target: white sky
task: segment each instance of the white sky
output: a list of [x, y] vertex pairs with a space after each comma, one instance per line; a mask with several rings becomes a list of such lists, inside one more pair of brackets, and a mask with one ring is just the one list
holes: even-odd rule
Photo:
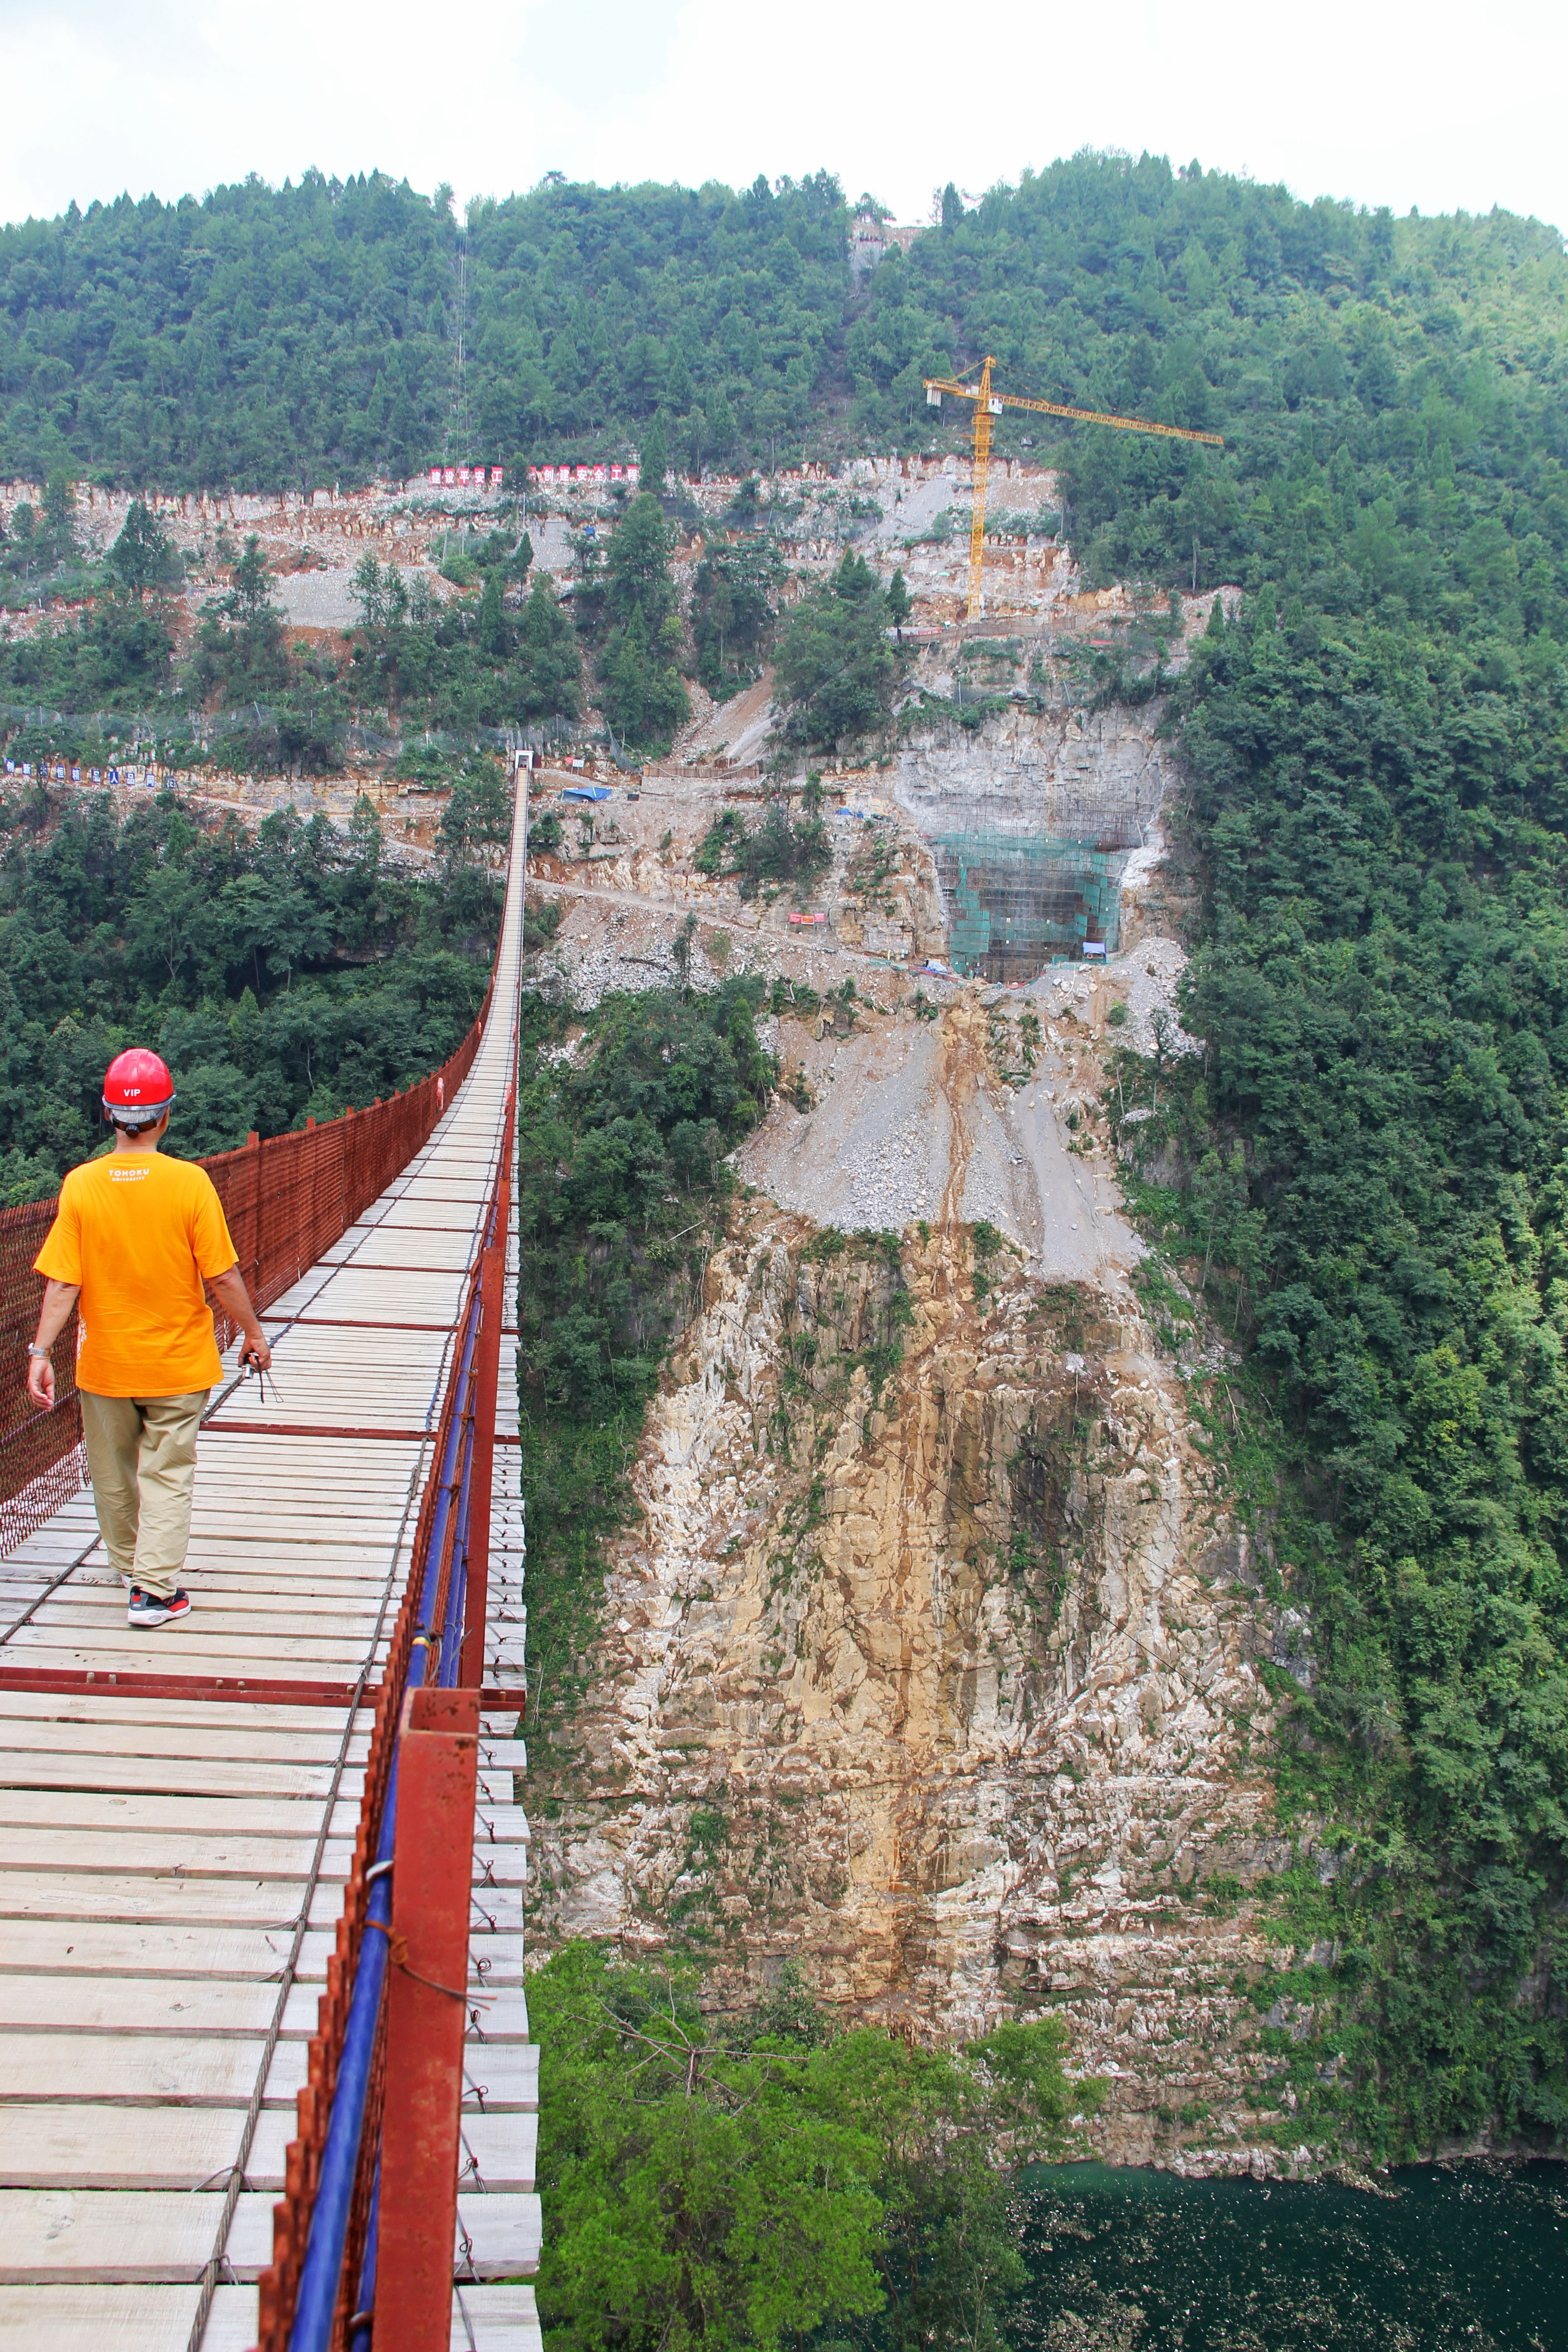
[[460, 197], [528, 188], [551, 168], [592, 180], [728, 180], [835, 170], [851, 199], [867, 188], [905, 218], [927, 218], [933, 188], [950, 178], [971, 194], [1086, 145], [1155, 152], [1401, 211], [1506, 208], [1568, 226], [1568, 145], [1560, 124], [1568, 65], [1568, 10], [1560, 0], [1314, 0], [1285, 9], [1256, 0], [997, 1], [957, 8], [915, 0], [801, 0], [764, 9], [721, 0], [475, 0], [450, 14], [393, 0], [0, 0], [5, 128], [0, 138], [0, 219], [45, 215], [126, 191], [171, 198], [256, 173], [275, 184], [314, 164], [331, 176], [379, 167], [426, 192], [449, 180]]

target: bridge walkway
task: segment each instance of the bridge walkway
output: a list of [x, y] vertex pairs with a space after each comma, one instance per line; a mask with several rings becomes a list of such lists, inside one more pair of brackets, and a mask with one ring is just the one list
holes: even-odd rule
[[[468, 1272], [492, 1192], [515, 1055], [526, 813], [521, 793], [490, 1014], [470, 1071], [423, 1150], [264, 1318], [275, 1349], [275, 1382], [240, 1381], [231, 1349], [200, 1442], [188, 1575], [192, 1616], [153, 1634], [132, 1631], [84, 1492], [0, 1563], [0, 2349], [56, 2352], [243, 2352], [257, 2341], [257, 2277], [272, 2257], [272, 2219], [358, 1824], [374, 1695], [405, 1586]], [[486, 2352], [538, 2346], [531, 2288], [514, 2284], [537, 2264], [539, 2225], [532, 2171], [538, 2079], [522, 1980], [522, 1899], [529, 1832], [515, 1798], [516, 1708], [483, 1717], [468, 1982], [489, 2003], [468, 2042], [452, 2344]], [[494, 1692], [521, 1682], [525, 1623], [513, 1337], [502, 1339], [484, 1682]], [[505, 1321], [514, 1334], [517, 1258], [513, 1216]]]

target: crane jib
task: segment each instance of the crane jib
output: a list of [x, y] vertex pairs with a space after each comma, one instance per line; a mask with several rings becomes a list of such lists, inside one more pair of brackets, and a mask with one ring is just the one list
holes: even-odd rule
[[993, 415], [1008, 407], [1163, 436], [1180, 438], [1221, 447], [1225, 446], [1223, 435], [1194, 428], [1184, 428], [1141, 417], [1124, 416], [1020, 396], [986, 392], [952, 381], [923, 380], [928, 393], [946, 394], [984, 404]]
[[939, 407], [945, 394], [973, 403], [973, 457], [971, 562], [968, 618], [974, 621], [981, 613], [984, 553], [985, 482], [993, 420], [1007, 407], [1162, 437], [1180, 439], [1223, 448], [1224, 436], [1208, 431], [1176, 426], [1144, 418], [1123, 416], [996, 392], [992, 383], [993, 356], [985, 356], [978, 383], [972, 385], [954, 379], [922, 379], [929, 404]]

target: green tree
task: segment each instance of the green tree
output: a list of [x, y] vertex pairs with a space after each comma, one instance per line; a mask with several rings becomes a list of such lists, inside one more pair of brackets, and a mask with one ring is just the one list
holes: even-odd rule
[[[39, 478], [63, 460], [76, 474], [181, 488], [356, 480], [416, 472], [439, 438], [450, 393], [447, 296], [460, 228], [448, 204], [372, 173], [335, 184], [312, 171], [281, 190], [254, 181], [216, 188], [200, 202], [102, 208], [0, 229], [0, 295], [7, 316], [32, 321], [0, 391], [0, 457], [9, 478]], [[468, 366], [475, 412], [499, 444], [580, 426], [638, 443], [664, 391], [666, 413], [685, 416], [721, 388], [743, 443], [754, 436], [748, 403], [800, 361], [807, 379], [849, 291], [842, 190], [819, 173], [742, 202], [714, 184], [670, 201], [664, 191], [575, 189], [548, 178], [529, 194], [476, 206], [464, 225], [470, 292], [484, 329], [470, 341]], [[78, 298], [83, 285], [116, 288], [114, 333], [107, 336]]]
[[626, 625], [635, 611], [640, 611], [650, 634], [655, 635], [675, 608], [675, 589], [669, 568], [674, 536], [664, 521], [657, 499], [645, 491], [628, 504], [610, 541], [606, 561], [605, 614], [611, 627]]
[[641, 608], [634, 608], [627, 625], [612, 633], [599, 665], [601, 697], [605, 714], [622, 740], [656, 751], [665, 751], [689, 712], [689, 698], [672, 658], [671, 635], [679, 645], [679, 625], [669, 621], [653, 643]]
[[538, 2293], [549, 2342], [580, 2347], [778, 2347], [828, 2323], [903, 2345], [1001, 2344], [997, 2317], [1024, 2276], [1012, 2207], [1011, 2166], [1027, 2156], [1058, 2156], [1073, 2144], [1069, 2116], [1097, 2105], [1102, 2086], [1067, 2082], [1059, 2022], [1005, 2026], [964, 2052], [925, 2053], [870, 2029], [839, 2033], [792, 1981], [750, 2016], [721, 2027], [689, 1977], [612, 1964], [601, 1948], [574, 1943], [531, 1979], [531, 2021], [542, 2048], [539, 2175], [546, 2225]]
[[551, 2097], [539, 2168], [550, 2222], [539, 2286], [543, 2315], [553, 2343], [607, 2348], [777, 2347], [824, 2322], [869, 2312], [879, 2300], [874, 2255], [879, 2209], [866, 2176], [875, 2160], [875, 2145], [837, 2106], [819, 2053], [788, 2054], [760, 2045], [742, 2053], [713, 2035], [688, 1983], [607, 1967], [602, 1954], [576, 1944], [531, 1983], [531, 2016], [536, 2000]]
[[644, 494], [658, 497], [662, 492], [668, 469], [668, 440], [663, 412], [655, 415], [642, 440], [640, 454], [640, 486]]
[[704, 404], [711, 453], [716, 462], [723, 465], [732, 455], [739, 430], [738, 421], [732, 405], [722, 385], [714, 388]]
[[270, 577], [257, 533], [249, 533], [247, 538], [244, 550], [233, 572], [233, 608], [243, 628], [255, 631], [270, 609]]
[[864, 560], [847, 552], [828, 588], [801, 599], [793, 609], [777, 653], [777, 693], [785, 711], [785, 738], [804, 745], [827, 745], [860, 738], [884, 727], [890, 714], [900, 667], [888, 638], [889, 606]]
[[386, 618], [383, 570], [374, 550], [366, 550], [351, 577], [351, 594], [359, 609], [363, 625], [369, 630], [380, 629]]
[[603, 614], [606, 631], [599, 663], [600, 688], [605, 713], [618, 735], [648, 749], [664, 750], [689, 712], [689, 700], [677, 666], [681, 639], [669, 561], [673, 541], [655, 497], [645, 492], [629, 503], [610, 541], [606, 561]]
[[693, 856], [698, 871], [739, 876], [740, 896], [750, 900], [765, 886], [795, 883], [803, 889], [832, 865], [832, 849], [819, 814], [820, 790], [814, 800], [807, 787], [807, 814], [800, 823], [791, 823], [784, 792], [771, 798], [758, 825], [749, 828], [736, 809], [721, 809]]
[[868, 2032], [852, 2032], [828, 2046], [833, 2076], [846, 2115], [879, 2145], [879, 2160], [872, 2177], [884, 2217], [879, 2260], [886, 2312], [877, 2334], [902, 2347], [947, 2344], [1002, 2347], [1005, 2308], [1026, 2283], [1015, 2206], [1014, 2168], [1028, 2160], [1058, 2160], [1079, 2145], [1072, 2117], [1094, 2113], [1104, 2100], [1103, 2082], [1068, 2080], [1063, 2067], [1068, 2035], [1060, 2020], [1001, 2023], [988, 2037], [960, 2049], [926, 2050]]
[[171, 548], [167, 534], [142, 499], [132, 501], [123, 526], [110, 552], [110, 564], [121, 586], [142, 604], [149, 589], [163, 584], [169, 576]]
[[706, 551], [693, 580], [691, 615], [699, 678], [713, 697], [722, 699], [738, 684], [749, 680], [766, 654], [776, 616], [773, 603], [783, 569], [772, 538], [758, 534], [733, 547], [721, 546]]
[[76, 548], [77, 482], [68, 468], [58, 467], [50, 469], [46, 485], [44, 503], [44, 528], [58, 555], [74, 552]]
[[474, 774], [461, 778], [454, 784], [438, 831], [438, 845], [450, 869], [465, 863], [474, 863], [491, 874], [502, 867], [511, 832], [511, 803], [505, 778], [498, 761], [486, 760]]
[[507, 649], [509, 634], [504, 620], [502, 604], [502, 575], [499, 569], [487, 571], [481, 603], [478, 632], [480, 651], [494, 657], [503, 656]]
[[[1302, 2115], [1380, 2153], [1416, 2148], [1489, 2118], [1513, 2132], [1560, 2133], [1568, 2086], [1568, 2046], [1531, 1986], [1550, 1946], [1545, 1910], [1563, 1867], [1560, 1824], [1519, 1792], [1555, 1784], [1568, 1749], [1568, 1678], [1558, 1518], [1568, 1495], [1554, 1282], [1563, 1218], [1557, 1096], [1568, 1066], [1536, 973], [1568, 956], [1568, 931], [1538, 814], [1554, 786], [1530, 750], [1563, 723], [1563, 677], [1488, 667], [1489, 588], [1466, 615], [1468, 653], [1428, 630], [1322, 619], [1294, 597], [1281, 625], [1271, 588], [1230, 628], [1212, 618], [1181, 695], [1195, 835], [1212, 895], [1184, 1022], [1205, 1041], [1205, 1066], [1168, 1064], [1139, 1155], [1174, 1148], [1183, 1182], [1168, 1200], [1205, 1294], [1250, 1347], [1279, 1424], [1278, 1477], [1292, 1508], [1293, 1590], [1313, 1611], [1313, 1675], [1289, 1717], [1285, 1790], [1335, 1822], [1355, 1862], [1328, 1890], [1305, 1870], [1289, 1883], [1298, 1933], [1348, 1955], [1312, 1984], [1312, 2032], [1280, 2055]], [[1450, 626], [1465, 614], [1464, 593], [1448, 589], [1439, 609]]]
[[535, 580], [524, 612], [520, 647], [521, 666], [520, 706], [522, 716], [531, 719], [555, 714], [574, 716], [578, 708], [579, 662], [571, 624], [562, 610], [548, 574], [541, 573]]
[[282, 614], [271, 602], [270, 578], [258, 535], [252, 532], [234, 567], [228, 593], [206, 604], [198, 635], [198, 653], [192, 670], [192, 686], [203, 700], [216, 693], [231, 702], [286, 688], [289, 682], [289, 663], [282, 643]]

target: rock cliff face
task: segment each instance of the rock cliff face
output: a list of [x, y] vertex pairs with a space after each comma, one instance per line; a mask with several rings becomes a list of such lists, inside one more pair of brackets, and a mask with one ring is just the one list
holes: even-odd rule
[[1042, 1288], [1005, 1243], [979, 1260], [959, 1215], [962, 1151], [942, 1218], [896, 1242], [822, 1233], [759, 1199], [740, 1213], [648, 1420], [633, 1482], [642, 1518], [614, 1552], [586, 1696], [531, 1789], [539, 1817], [535, 1949], [574, 1932], [617, 1938], [628, 1951], [700, 1945], [721, 1999], [744, 1999], [795, 1955], [818, 1992], [850, 2013], [931, 2037], [979, 2030], [1000, 2014], [1059, 2010], [1070, 2021], [1075, 2065], [1112, 2078], [1100, 2143], [1115, 2158], [1254, 2168], [1252, 2011], [1244, 1992], [1263, 1952], [1246, 1888], [1284, 1852], [1271, 1823], [1266, 1766], [1272, 1710], [1253, 1661], [1265, 1640], [1243, 1540], [1232, 1527], [1178, 1368], [1159, 1348], [1126, 1284]]
[[[951, 728], [930, 726], [910, 730], [899, 756], [895, 790], [898, 805], [930, 836], [992, 831], [1004, 835], [1046, 835], [1130, 848], [1143, 842], [1173, 780], [1169, 751], [1157, 735], [1163, 708], [1157, 702], [1136, 710], [1113, 705], [1091, 715], [1065, 707], [1037, 711], [1021, 709], [988, 721], [981, 738], [965, 740]], [[944, 676], [937, 683], [951, 692], [952, 678]]]

